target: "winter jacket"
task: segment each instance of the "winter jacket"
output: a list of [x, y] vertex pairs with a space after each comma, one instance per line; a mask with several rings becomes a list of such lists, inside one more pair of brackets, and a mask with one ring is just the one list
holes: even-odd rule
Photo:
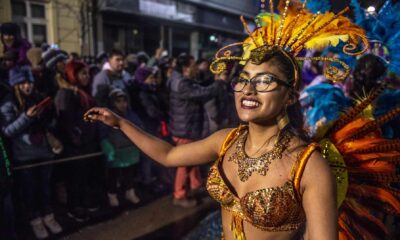
[[[33, 160], [44, 159], [51, 159], [54, 155], [51, 150], [47, 141], [46, 135], [47, 127], [51, 125], [48, 119], [44, 120], [40, 119], [31, 118], [26, 115], [25, 111], [19, 112], [16, 101], [10, 96], [0, 107], [0, 115], [2, 131], [5, 136], [11, 139], [13, 159], [18, 164]], [[35, 103], [29, 103], [28, 107], [31, 106]]]
[[66, 88], [60, 88], [58, 91], [54, 100], [57, 113], [57, 120], [60, 133], [60, 138], [64, 143], [67, 153], [71, 155], [77, 155], [95, 152], [98, 145], [96, 139], [97, 138], [95, 125], [84, 121], [83, 118], [84, 113], [88, 110], [81, 105], [79, 96], [77, 92]]
[[133, 104], [137, 105], [141, 105], [140, 111], [136, 111], [138, 115], [144, 124], [146, 131], [153, 135], [160, 136], [160, 126], [162, 121], [167, 121], [167, 108], [166, 103], [163, 102], [161, 98], [160, 93], [155, 86], [153, 86], [142, 84], [140, 90], [138, 94], [139, 102]]
[[108, 93], [110, 92], [110, 88], [118, 88], [123, 90], [126, 91], [126, 85], [124, 79], [122, 75], [118, 75], [106, 69], [103, 69], [102, 71], [97, 74], [94, 78], [92, 85], [92, 95], [100, 106], [105, 106], [107, 105]]
[[25, 39], [20, 39], [18, 42], [18, 44], [13, 44], [16, 45], [12, 47], [8, 47], [4, 44], [3, 54], [4, 53], [10, 51], [14, 52], [17, 57], [17, 62], [16, 60], [17, 65], [30, 65], [30, 63], [28, 59], [27, 58], [27, 51], [33, 46]]
[[184, 78], [180, 73], [174, 71], [168, 83], [170, 94], [169, 104], [170, 118], [169, 126], [171, 134], [176, 137], [191, 139], [198, 139], [202, 137], [204, 121], [204, 113], [203, 106], [205, 102], [218, 95], [221, 89], [218, 85], [223, 84], [221, 81], [216, 81], [206, 87], [201, 86], [193, 80]]
[[[140, 156], [140, 151], [129, 139], [122, 131], [104, 125], [100, 125], [100, 133], [101, 147], [107, 161], [107, 166], [113, 168], [121, 168], [130, 166], [138, 163]], [[143, 128], [143, 125], [141, 121], [135, 113], [130, 110], [124, 117], [128, 120], [140, 127]]]

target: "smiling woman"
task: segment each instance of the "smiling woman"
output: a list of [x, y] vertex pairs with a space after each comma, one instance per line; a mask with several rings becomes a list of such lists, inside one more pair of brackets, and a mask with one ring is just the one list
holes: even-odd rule
[[[228, 46], [218, 51], [210, 69], [216, 74], [221, 73], [227, 69], [227, 61], [239, 61], [244, 67], [238, 78], [232, 82], [232, 87], [235, 92], [235, 103], [237, 112], [243, 124], [237, 128], [221, 130], [202, 140], [175, 147], [146, 133], [106, 108], [93, 108], [84, 115], [88, 121], [98, 121], [121, 130], [148, 156], [167, 166], [183, 166], [203, 164], [217, 159], [210, 170], [207, 186], [210, 195], [221, 204], [222, 212], [223, 239], [338, 239], [337, 227], [336, 190], [334, 177], [328, 163], [317, 150], [317, 144], [307, 142], [302, 133], [301, 116], [298, 109], [298, 89], [301, 81], [296, 56], [305, 47], [310, 48], [333, 45], [341, 40], [349, 42], [344, 49], [349, 53], [358, 43], [359, 38], [364, 39], [363, 31], [342, 16], [344, 11], [336, 15], [328, 12], [324, 14], [312, 14], [300, 2], [285, 0], [279, 6], [280, 15], [274, 13], [273, 1], [270, 1], [270, 13], [262, 13], [256, 18], [257, 28], [252, 34], [244, 22], [250, 36], [243, 42]], [[243, 46], [243, 56], [232, 56], [230, 51], [226, 49], [232, 46]], [[344, 79], [344, 75], [337, 75], [337, 69], [330, 67], [327, 74], [332, 80]], [[338, 62], [346, 69], [347, 65], [338, 60], [325, 58], [320, 60]]]

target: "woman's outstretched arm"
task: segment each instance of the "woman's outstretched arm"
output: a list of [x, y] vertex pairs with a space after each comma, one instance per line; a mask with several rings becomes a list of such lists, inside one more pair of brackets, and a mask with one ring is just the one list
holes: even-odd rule
[[166, 166], [182, 166], [197, 165], [207, 163], [216, 160], [221, 146], [224, 140], [230, 131], [229, 129], [221, 130], [204, 139], [187, 144], [176, 146], [174, 146], [167, 142], [149, 134], [139, 128], [132, 123], [116, 114], [107, 108], [91, 108], [84, 116], [85, 120], [93, 122], [99, 121], [111, 127], [118, 128], [142, 151], [151, 158]]

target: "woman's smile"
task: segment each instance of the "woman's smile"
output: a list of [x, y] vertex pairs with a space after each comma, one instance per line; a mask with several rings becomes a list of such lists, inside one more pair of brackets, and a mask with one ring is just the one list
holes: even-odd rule
[[259, 101], [255, 98], [247, 97], [243, 97], [241, 100], [241, 107], [242, 109], [251, 110], [259, 108], [261, 105], [260, 101]]

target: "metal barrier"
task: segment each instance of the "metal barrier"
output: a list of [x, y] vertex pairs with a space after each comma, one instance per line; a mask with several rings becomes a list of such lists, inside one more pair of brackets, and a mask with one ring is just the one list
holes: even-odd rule
[[93, 153], [82, 155], [64, 158], [53, 160], [43, 162], [32, 164], [23, 165], [23, 166], [14, 167], [13, 170], [20, 170], [37, 167], [47, 165], [51, 165], [63, 163], [73, 161], [80, 160], [88, 158], [95, 157], [103, 155], [103, 152], [95, 152], [97, 153]]

